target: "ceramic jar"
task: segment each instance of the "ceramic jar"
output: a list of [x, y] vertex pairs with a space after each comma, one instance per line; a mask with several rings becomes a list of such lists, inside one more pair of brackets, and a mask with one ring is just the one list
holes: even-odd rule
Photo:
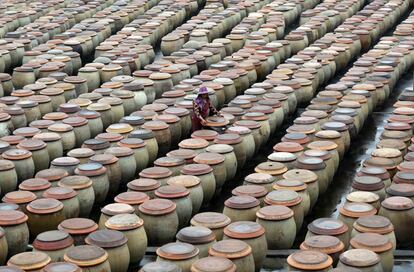
[[231, 222], [230, 218], [223, 214], [214, 212], [203, 212], [205, 213], [200, 213], [195, 215], [191, 220], [191, 225], [194, 226], [201, 226], [206, 227], [212, 230], [215, 235], [217, 241], [221, 240], [223, 236], [223, 231], [225, 227], [231, 223]]
[[63, 212], [65, 219], [74, 218], [78, 217], [79, 216], [80, 206], [76, 191], [74, 189], [66, 187], [52, 187], [54, 188], [50, 188], [43, 193], [43, 197], [45, 198], [49, 198], [58, 200], [64, 205], [63, 210]]
[[326, 254], [330, 256], [333, 261], [333, 265], [336, 265], [339, 259], [339, 255], [344, 251], [344, 245], [337, 237], [326, 235], [318, 235], [316, 236], [312, 236], [307, 238], [300, 246], [300, 250], [316, 250]]
[[204, 258], [201, 258], [193, 263], [192, 267], [191, 268], [191, 272], [203, 272], [222, 271], [235, 272], [236, 270], [236, 266], [233, 262], [226, 258], [220, 257], [208, 257]]
[[191, 227], [187, 227], [182, 229], [178, 232], [176, 236], [178, 242], [193, 244], [199, 251], [198, 257], [201, 258], [208, 257], [208, 251], [212, 244], [216, 242], [215, 234], [209, 229], [205, 227], [199, 226], [193, 226]]
[[[173, 241], [176, 233], [178, 229], [179, 221], [178, 216], [176, 210], [176, 204], [170, 200], [166, 199], [153, 199], [147, 201], [140, 205], [139, 210], [139, 215], [145, 222], [144, 226], [148, 239], [148, 243], [151, 245], [161, 245]], [[170, 227], [165, 228], [166, 224]]]
[[104, 249], [108, 255], [108, 260], [110, 267], [110, 271], [119, 272], [126, 272], [128, 269], [130, 258], [129, 250], [127, 244], [127, 238], [122, 232], [114, 230], [98, 230], [88, 235], [85, 240], [86, 244], [95, 246], [100, 247]]
[[235, 196], [231, 197], [224, 202], [225, 206], [223, 210], [223, 214], [227, 215], [233, 222], [238, 221], [256, 221], [256, 213], [260, 208], [260, 201], [255, 198], [251, 196], [244, 195], [242, 196]]
[[191, 200], [192, 204], [192, 213], [193, 215], [197, 213], [201, 207], [203, 200], [203, 189], [201, 185], [201, 179], [195, 176], [185, 175], [178, 175], [180, 176], [173, 177], [169, 179], [168, 178], [167, 184], [169, 185], [178, 186], [182, 186], [186, 188], [190, 191], [189, 196]]
[[28, 217], [28, 224], [31, 235], [35, 237], [40, 233], [45, 231], [52, 230], [56, 229], [60, 222], [65, 219], [63, 210], [64, 206], [59, 200], [48, 198], [43, 198], [36, 200], [32, 201], [27, 207]]
[[343, 222], [339, 220], [331, 218], [319, 218], [308, 224], [308, 231], [305, 238], [307, 238], [318, 235], [328, 235], [337, 237], [345, 246], [346, 249], [349, 244], [349, 239], [350, 235], [348, 226]]
[[0, 185], [0, 195], [3, 195], [16, 189], [17, 185], [18, 177], [16, 171], [15, 166], [12, 161], [6, 160], [0, 160], [0, 174], [2, 177], [2, 182]]
[[33, 242], [33, 252], [42, 252], [46, 254], [50, 257], [52, 262], [58, 262], [63, 261], [64, 254], [66, 253], [69, 248], [73, 247], [73, 240], [69, 234], [58, 230], [54, 230], [50, 231], [47, 231], [39, 234]]
[[159, 271], [174, 272], [180, 272], [182, 271], [180, 267], [173, 263], [165, 261], [158, 261], [154, 262], [148, 263], [142, 267], [139, 271], [140, 272], [155, 272]]
[[73, 175], [75, 176], [70, 176], [62, 178], [58, 183], [58, 187], [63, 187], [70, 188], [76, 191], [79, 204], [79, 217], [88, 217], [92, 209], [94, 203], [95, 197], [94, 191], [92, 185], [92, 180], [85, 176], [81, 176]]
[[382, 216], [374, 215], [371, 216], [367, 216], [359, 218], [353, 225], [353, 229], [351, 233], [351, 238], [361, 233], [376, 233], [381, 234], [388, 237], [393, 246], [394, 251], [396, 247], [396, 239], [394, 231], [394, 226], [388, 218]]
[[32, 153], [31, 152], [27, 150], [17, 149], [10, 149], [1, 154], [4, 159], [12, 161], [15, 167], [15, 169], [17, 174], [17, 178], [19, 182], [33, 177], [35, 172], [35, 165], [32, 157]]
[[288, 271], [331, 271], [333, 262], [332, 258], [328, 255], [322, 252], [314, 250], [300, 250], [290, 255], [287, 259], [288, 267]]
[[116, 230], [121, 232], [125, 235], [128, 240], [127, 244], [128, 246], [130, 258], [130, 262], [134, 264], [138, 264], [145, 254], [147, 246], [147, 237], [143, 226], [144, 222], [137, 215], [131, 214], [120, 214], [112, 217], [108, 219], [105, 223], [105, 227], [112, 230]]
[[215, 153], [201, 153], [194, 158], [194, 162], [201, 164], [205, 164], [210, 165], [213, 169], [213, 174], [215, 178], [216, 184], [216, 194], [218, 194], [221, 190], [221, 189], [225, 182], [227, 177], [226, 167], [224, 162], [225, 158], [223, 155]]
[[7, 241], [8, 248], [7, 252], [9, 257], [14, 255], [18, 253], [26, 251], [29, 241], [29, 231], [26, 221], [27, 223], [28, 218], [23, 212], [11, 210], [6, 211], [1, 209], [0, 214], [1, 218], [0, 222], [0, 226], [5, 233], [5, 238]]
[[181, 174], [186, 175], [190, 175], [198, 177], [200, 179], [202, 190], [203, 188], [203, 200], [202, 205], [206, 205], [210, 203], [210, 201], [213, 197], [216, 190], [216, 184], [215, 177], [213, 172], [213, 168], [207, 164], [187, 164], [189, 165], [185, 165], [181, 171]]
[[107, 196], [109, 189], [109, 182], [106, 168], [100, 164], [96, 163], [85, 163], [87, 164], [82, 164], [77, 167], [74, 174], [85, 176], [92, 180], [92, 185], [95, 195], [95, 205], [99, 205], [103, 203]]
[[339, 268], [350, 269], [354, 268], [358, 269], [362, 269], [366, 271], [370, 271], [377, 272], [383, 271], [380, 261], [380, 257], [372, 251], [368, 249], [352, 249], [345, 252], [340, 255], [340, 259], [337, 267]]

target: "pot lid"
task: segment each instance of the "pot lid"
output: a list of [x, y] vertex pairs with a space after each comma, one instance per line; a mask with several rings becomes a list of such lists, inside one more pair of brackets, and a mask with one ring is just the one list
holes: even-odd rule
[[362, 216], [371, 215], [377, 214], [377, 210], [371, 204], [365, 203], [351, 202], [347, 202], [349, 203], [346, 203], [341, 207], [339, 212], [343, 215], [346, 216], [354, 218], [358, 218]]
[[226, 258], [220, 257], [210, 257], [212, 256], [208, 257], [202, 258], [196, 261], [192, 264], [191, 270], [195, 272], [235, 272], [236, 270], [236, 266], [233, 262]]
[[80, 245], [82, 246], [77, 246], [69, 249], [64, 256], [64, 260], [68, 262], [73, 263], [81, 267], [95, 266], [104, 262], [108, 259], [108, 255], [106, 251], [100, 247], [92, 245]]
[[0, 210], [0, 226], [8, 226], [21, 224], [26, 222], [28, 219], [27, 215], [20, 211], [14, 210]]
[[98, 230], [91, 233], [85, 238], [85, 242], [90, 245], [93, 245], [98, 246], [104, 248], [110, 248], [119, 247], [127, 243], [127, 239], [125, 235], [121, 232], [120, 231], [103, 229], [104, 230]]
[[219, 241], [215, 243], [210, 247], [209, 252], [210, 256], [222, 257], [230, 259], [237, 259], [245, 257], [251, 254], [252, 250], [250, 246], [246, 243], [240, 240], [231, 239], [227, 239], [225, 240]]
[[196, 156], [193, 160], [194, 160], [194, 162], [202, 164], [215, 165], [219, 164], [225, 161], [225, 156], [221, 154], [208, 152], [209, 153], [205, 152], [206, 153], [201, 153]]
[[224, 204], [226, 206], [230, 208], [237, 209], [248, 209], [259, 206], [260, 205], [260, 201], [257, 199], [251, 196], [246, 195], [243, 195], [239, 196], [233, 196], [226, 200]]
[[366, 191], [376, 191], [380, 190], [385, 187], [385, 185], [383, 181], [379, 178], [374, 176], [355, 176], [352, 185], [352, 187], [357, 190]]
[[203, 226], [211, 229], [215, 229], [222, 228], [226, 226], [231, 223], [231, 221], [229, 217], [221, 213], [213, 212], [202, 212], [204, 213], [199, 213], [195, 215], [194, 216], [191, 220], [191, 225], [196, 226]]
[[50, 168], [52, 169], [48, 169], [42, 170], [36, 173], [35, 177], [38, 178], [42, 178], [47, 180], [51, 182], [54, 181], [60, 180], [63, 178], [68, 176], [69, 175], [67, 171], [63, 169], [59, 168]]
[[133, 180], [127, 184], [127, 187], [132, 190], [137, 191], [148, 191], [155, 190], [161, 186], [160, 182], [154, 179], [144, 178], [139, 178], [141, 179], [137, 179]]
[[387, 209], [394, 210], [406, 210], [411, 209], [414, 207], [414, 203], [413, 202], [410, 198], [399, 196], [393, 196], [387, 198], [383, 201], [381, 202], [381, 206]]
[[58, 225], [58, 229], [62, 231], [66, 232], [72, 235], [79, 235], [88, 234], [98, 229], [98, 226], [93, 220], [85, 218], [71, 218], [63, 221]]
[[249, 183], [251, 183], [259, 185], [272, 183], [275, 181], [275, 177], [272, 176], [272, 175], [265, 173], [252, 173], [245, 177], [245, 181]]
[[118, 203], [123, 203], [131, 205], [139, 205], [146, 201], [150, 199], [148, 195], [142, 192], [132, 191], [128, 192], [124, 192], [117, 195], [114, 200]]
[[2, 202], [9, 203], [22, 204], [26, 204], [36, 199], [37, 198], [35, 194], [33, 192], [27, 191], [12, 191], [8, 193], [2, 198]]
[[77, 148], [70, 150], [67, 154], [68, 156], [78, 158], [88, 158], [94, 155], [95, 155], [95, 151], [89, 148]]
[[157, 255], [162, 258], [164, 259], [177, 261], [180, 260], [184, 260], [192, 258], [198, 255], [199, 251], [199, 249], [195, 247], [191, 244], [179, 242], [174, 242], [163, 245], [156, 250]]
[[215, 234], [208, 228], [203, 226], [192, 226], [190, 227], [186, 227], [182, 229], [177, 233], [176, 237], [178, 241], [193, 244], [193, 245], [198, 244], [202, 244], [209, 243], [216, 240]]
[[61, 211], [64, 207], [63, 203], [58, 200], [51, 198], [41, 198], [43, 199], [38, 199], [33, 201], [26, 206], [26, 209], [30, 212], [36, 214], [49, 214]]
[[150, 199], [139, 206], [139, 211], [145, 214], [157, 216], [158, 215], [162, 215], [167, 214], [173, 212], [176, 208], [176, 204], [170, 200], [168, 199]]
[[9, 211], [13, 210], [15, 211], [19, 211], [20, 209], [19, 205], [12, 203], [0, 203], [0, 211]]
[[92, 180], [89, 178], [85, 176], [84, 176], [72, 175], [74, 176], [69, 176], [61, 179], [58, 183], [58, 186], [63, 187], [68, 187], [73, 189], [76, 190], [87, 188], [91, 186], [92, 186]]
[[197, 176], [185, 175], [181, 175], [173, 177], [172, 177], [168, 179], [167, 184], [170, 185], [182, 186], [186, 188], [190, 188], [199, 185], [201, 182], [200, 178], [196, 177]]
[[158, 261], [154, 262], [148, 263], [141, 268], [142, 272], [157, 272], [161, 271], [166, 272], [181, 272], [181, 268], [180, 268], [175, 264], [171, 262], [163, 261]]
[[224, 228], [224, 234], [229, 237], [235, 239], [251, 239], [259, 237], [265, 234], [265, 230], [260, 224], [256, 222], [246, 221], [237, 221], [239, 222], [234, 222], [230, 224]]
[[162, 167], [150, 167], [143, 170], [139, 173], [139, 176], [143, 178], [150, 178], [157, 179], [170, 177], [172, 174], [172, 173], [168, 168]]
[[326, 254], [336, 254], [334, 253], [342, 252], [345, 246], [344, 246], [343, 242], [336, 237], [335, 236], [323, 235], [314, 235], [316, 236], [311, 236], [307, 238], [306, 239], [300, 246], [300, 249], [305, 250], [317, 250], [322, 252]]
[[357, 219], [353, 227], [360, 232], [368, 232], [373, 233], [386, 234], [392, 232], [394, 229], [393, 225], [388, 218], [382, 216], [376, 215], [373, 215], [369, 216], [364, 216]]
[[319, 251], [313, 250], [300, 250], [290, 255], [287, 259], [288, 264], [293, 267], [297, 269], [304, 270], [323, 270], [331, 267], [333, 262], [332, 258], [328, 255]]
[[167, 167], [174, 167], [181, 166], [185, 164], [185, 160], [180, 158], [162, 157], [154, 161], [154, 165], [156, 166], [169, 168]]
[[285, 206], [290, 207], [300, 204], [302, 201], [302, 197], [296, 192], [292, 190], [282, 189], [279, 190], [270, 192], [266, 195], [265, 200], [264, 200], [266, 204], [271, 205], [281, 205]]
[[348, 226], [341, 221], [337, 219], [329, 218], [318, 218], [308, 225], [308, 230], [315, 234], [320, 235], [330, 235], [335, 236], [340, 235], [348, 231]]
[[255, 169], [254, 168], [255, 172], [260, 173], [271, 174], [269, 175], [275, 176], [280, 175], [284, 173], [288, 170], [286, 166], [282, 163], [274, 162], [262, 162], [264, 163], [260, 163]]
[[110, 203], [112, 204], [108, 204], [101, 209], [101, 212], [107, 215], [112, 216], [119, 214], [131, 214], [135, 212], [135, 210], [131, 205], [123, 203]]
[[349, 193], [346, 197], [347, 201], [351, 202], [366, 203], [373, 203], [379, 200], [379, 196], [376, 193], [364, 191], [356, 191]]
[[181, 141], [178, 145], [180, 148], [191, 149], [199, 149], [206, 148], [208, 145], [209, 147], [209, 142], [207, 140], [199, 138], [195, 139], [186, 139]]
[[51, 198], [59, 200], [64, 200], [73, 198], [77, 196], [77, 192], [73, 189], [68, 187], [53, 187], [48, 189], [41, 195], [45, 198]]
[[56, 263], [51, 263], [44, 267], [43, 270], [45, 272], [82, 272], [82, 269], [78, 266], [75, 264], [67, 262], [54, 262]]
[[407, 197], [412, 198], [410, 197], [414, 196], [414, 184], [404, 183], [392, 183], [386, 190], [387, 194], [391, 196], [400, 196]]
[[195, 131], [191, 134], [191, 138], [198, 139], [203, 139], [208, 141], [212, 141], [219, 135], [217, 131], [207, 129], [204, 129]]
[[186, 187], [178, 185], [165, 185], [167, 186], [162, 186], [158, 188], [155, 192], [155, 195], [160, 198], [165, 198], [169, 199], [180, 198], [188, 196], [190, 192]]
[[350, 240], [350, 244], [353, 248], [360, 249], [367, 249], [379, 254], [383, 252], [391, 250], [393, 247], [392, 243], [390, 242], [390, 238], [384, 235], [376, 233], [359, 233]]
[[[52, 161], [51, 164], [55, 166], [75, 166], [80, 164], [80, 163], [79, 159], [71, 157], [59, 157], [61, 158], [57, 158]], [[51, 169], [53, 169], [52, 167]]]
[[109, 229], [121, 231], [125, 231], [139, 228], [139, 227], [143, 226], [144, 222], [144, 221], [135, 214], [119, 214], [111, 217], [105, 222], [105, 226]]
[[367, 249], [350, 249], [352, 250], [348, 250], [341, 254], [339, 258], [341, 262], [352, 267], [359, 267], [363, 268], [365, 267], [372, 266], [379, 263], [380, 259], [378, 255], [372, 251]]
[[36, 250], [41, 251], [54, 251], [63, 249], [72, 246], [74, 241], [73, 240], [71, 236], [67, 233], [59, 230], [51, 230], [53, 231], [48, 231], [40, 233], [33, 242], [33, 246]]
[[31, 270], [40, 270], [45, 266], [51, 262], [51, 258], [45, 253], [37, 251], [33, 251], [35, 252], [27, 252], [19, 253], [11, 257], [7, 263], [7, 265], [12, 266], [16, 266], [24, 270], [30, 271]]

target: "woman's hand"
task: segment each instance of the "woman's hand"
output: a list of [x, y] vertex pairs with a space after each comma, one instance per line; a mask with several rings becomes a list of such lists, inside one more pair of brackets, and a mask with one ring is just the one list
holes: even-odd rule
[[200, 120], [200, 122], [203, 126], [207, 124], [205, 123], [207, 123], [205, 119], [201, 117]]

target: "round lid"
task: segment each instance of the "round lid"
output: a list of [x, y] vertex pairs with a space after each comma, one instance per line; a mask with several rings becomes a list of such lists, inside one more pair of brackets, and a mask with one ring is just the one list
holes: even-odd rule
[[39, 214], [48, 214], [57, 212], [62, 210], [64, 206], [63, 203], [58, 200], [51, 198], [41, 198], [43, 199], [38, 199], [33, 201], [26, 206], [27, 210], [32, 213]]
[[191, 220], [191, 225], [196, 226], [203, 226], [212, 229], [222, 228], [226, 226], [231, 223], [231, 221], [229, 217], [221, 213], [213, 212], [202, 212], [204, 213], [199, 213], [195, 215], [194, 216]]
[[13, 163], [14, 162], [12, 162], [8, 160], [4, 160], [0, 159], [0, 171], [4, 171], [14, 169], [15, 167]]
[[356, 191], [349, 193], [346, 197], [347, 201], [351, 202], [368, 203], [373, 203], [379, 200], [379, 196], [376, 193], [364, 191]]
[[341, 221], [337, 219], [329, 218], [318, 218], [308, 225], [308, 230], [315, 234], [320, 235], [331, 235], [335, 236], [340, 235], [348, 231], [348, 226]]
[[[76, 264], [65, 262], [54, 262], [56, 263], [51, 263], [44, 267], [42, 271], [47, 272], [82, 272], [82, 269], [78, 266]], [[1, 268], [0, 270], [1, 272]]]
[[152, 215], [162, 215], [167, 214], [173, 212], [176, 208], [176, 204], [170, 200], [166, 199], [150, 199], [139, 206], [139, 211], [145, 214]]
[[249, 183], [257, 184], [259, 185], [273, 183], [275, 179], [276, 178], [271, 175], [266, 173], [253, 173], [246, 176], [244, 180]]
[[277, 221], [287, 219], [293, 217], [294, 213], [291, 209], [285, 206], [277, 205], [269, 205], [271, 206], [266, 206], [260, 209], [256, 214], [257, 217], [266, 220]]
[[339, 212], [343, 215], [346, 216], [356, 218], [360, 218], [358, 217], [369, 215], [373, 215], [377, 213], [377, 211], [371, 204], [365, 203], [351, 202], [347, 202], [349, 203], [346, 203], [341, 207]]
[[68, 187], [53, 187], [48, 189], [41, 195], [45, 198], [51, 198], [59, 200], [64, 200], [73, 198], [77, 196], [77, 192], [73, 189]]
[[251, 254], [252, 250], [250, 246], [246, 243], [240, 240], [232, 239], [227, 239], [225, 240], [219, 241], [215, 243], [211, 246], [209, 250], [209, 254], [212, 256], [229, 258], [230, 259], [235, 259], [242, 258]]
[[200, 259], [196, 261], [192, 264], [191, 271], [198, 272], [235, 272], [236, 270], [236, 266], [233, 262], [226, 258], [220, 257], [206, 257]]
[[324, 235], [314, 235], [316, 236], [311, 236], [307, 238], [306, 239], [300, 246], [300, 249], [305, 250], [317, 250], [322, 252], [326, 254], [333, 254], [339, 252], [341, 252], [344, 248], [345, 247], [343, 243], [338, 238], [334, 236]]
[[168, 272], [181, 272], [182, 270], [175, 264], [171, 262], [163, 261], [158, 261], [154, 262], [148, 263], [142, 267], [141, 271], [144, 272], [161, 272], [159, 271]]
[[76, 190], [87, 188], [91, 186], [92, 186], [92, 180], [89, 178], [85, 176], [84, 176], [72, 175], [74, 176], [69, 176], [61, 179], [58, 183], [58, 186], [61, 187], [68, 187], [73, 189]]
[[212, 172], [213, 170], [213, 168], [207, 164], [197, 163], [195, 164], [190, 164], [184, 165], [184, 166], [181, 171], [181, 174], [187, 175], [191, 175], [198, 176], [208, 174]]
[[191, 134], [191, 138], [198, 138], [203, 139], [209, 141], [210, 141], [214, 140], [217, 135], [218, 137], [218, 132], [217, 132], [213, 130], [201, 129], [203, 130], [199, 130], [195, 131]]
[[204, 153], [201, 153], [196, 156], [193, 160], [197, 163], [202, 164], [215, 165], [224, 162], [225, 158], [225, 156], [221, 154], [215, 153], [208, 152]]
[[242, 195], [240, 196], [233, 196], [226, 200], [224, 204], [227, 207], [235, 209], [248, 209], [259, 206], [260, 205], [260, 201], [257, 199], [251, 196], [246, 195]]
[[172, 173], [168, 168], [162, 167], [148, 167], [150, 168], [146, 168], [139, 173], [139, 176], [145, 178], [150, 178], [155, 179], [171, 177]]
[[360, 232], [369, 232], [373, 233], [386, 234], [391, 232], [395, 229], [394, 228], [392, 224], [388, 218], [381, 216], [376, 215], [373, 215], [369, 216], [364, 216], [357, 219], [353, 227]]
[[179, 158], [165, 157], [161, 157], [154, 161], [154, 165], [156, 166], [165, 167], [172, 167], [181, 166], [185, 164], [185, 163], [184, 159]]
[[165, 185], [167, 186], [162, 186], [158, 188], [155, 192], [155, 195], [160, 198], [165, 198], [169, 199], [180, 198], [188, 196], [190, 192], [186, 187], [179, 185]]
[[120, 231], [103, 229], [104, 230], [98, 230], [91, 233], [85, 238], [85, 242], [90, 245], [93, 245], [98, 246], [104, 248], [112, 248], [121, 246], [127, 243], [127, 239], [125, 235], [121, 232]]
[[45, 179], [49, 181], [56, 181], [68, 176], [69, 175], [67, 171], [63, 169], [59, 168], [50, 168], [52, 169], [48, 169], [42, 170], [36, 173], [35, 177], [37, 178], [41, 178]]
[[293, 179], [282, 179], [273, 184], [273, 189], [278, 190], [283, 189], [287, 189], [292, 190], [298, 192], [303, 191], [307, 189], [307, 185], [303, 182], [299, 180]]
[[287, 171], [287, 167], [282, 163], [276, 162], [262, 162], [264, 163], [260, 163], [254, 170], [259, 173], [266, 173], [272, 175], [279, 175], [284, 173]]
[[214, 241], [215, 241], [216, 238], [214, 234], [209, 228], [202, 226], [193, 226], [189, 227], [186, 227], [182, 229], [177, 233], [176, 238], [181, 242], [183, 242], [193, 244], [201, 244], [208, 243]]
[[149, 200], [149, 196], [146, 194], [142, 192], [131, 191], [129, 192], [124, 192], [117, 195], [114, 200], [119, 203], [124, 203], [132, 205], [137, 205], [141, 204], [146, 201]]
[[19, 205], [12, 203], [0, 203], [0, 211], [12, 211], [10, 210], [18, 211], [20, 209]]
[[241, 196], [245, 195], [250, 196], [257, 198], [263, 197], [268, 193], [265, 187], [264, 186], [256, 185], [241, 185], [243, 186], [239, 186], [232, 190], [232, 194], [235, 196]]
[[71, 236], [67, 233], [59, 230], [54, 230], [50, 231], [47, 231], [39, 234], [33, 242], [33, 247], [38, 250], [41, 251], [53, 251], [63, 249], [73, 245], [73, 240]]
[[355, 189], [363, 191], [376, 191], [381, 189], [385, 187], [385, 185], [383, 181], [379, 178], [374, 176], [356, 176], [351, 186]]
[[268, 194], [265, 198], [265, 203], [269, 205], [281, 205], [289, 207], [297, 205], [302, 202], [302, 197], [296, 192], [292, 190], [281, 189], [279, 190], [273, 191], [269, 193]]
[[37, 198], [35, 194], [33, 192], [27, 191], [12, 191], [8, 193], [3, 197], [2, 201], [6, 203], [25, 204], [30, 202], [36, 199]]
[[196, 139], [186, 139], [181, 141], [178, 145], [180, 148], [191, 149], [197, 149], [206, 148], [208, 145], [209, 147], [209, 142], [206, 140], [204, 139], [198, 138]]
[[300, 250], [290, 255], [287, 259], [288, 264], [293, 267], [297, 269], [308, 270], [322, 270], [326, 269], [331, 266], [333, 262], [332, 258], [328, 255], [319, 251], [313, 250]]
[[58, 225], [58, 229], [62, 231], [66, 232], [72, 235], [78, 235], [87, 234], [92, 232], [98, 229], [98, 226], [93, 220], [85, 218], [71, 218], [63, 221]]
[[239, 222], [234, 222], [230, 224], [224, 228], [224, 234], [229, 237], [235, 239], [250, 239], [259, 237], [265, 234], [265, 230], [260, 224], [256, 222], [246, 221], [237, 221]]
[[378, 255], [372, 251], [367, 249], [351, 249], [341, 254], [339, 258], [341, 262], [349, 266], [356, 267], [361, 267], [361, 268], [365, 267], [372, 266], [379, 263], [380, 259]]
[[25, 271], [15, 266], [0, 266], [0, 272], [25, 272]]
[[132, 190], [137, 191], [148, 191], [155, 190], [161, 186], [160, 182], [154, 179], [142, 178], [138, 179], [133, 180], [127, 184], [127, 187]]
[[237, 144], [242, 142], [242, 138], [239, 134], [233, 133], [224, 133], [226, 134], [221, 134], [217, 135], [215, 139], [214, 138], [214, 143], [219, 144], [225, 144], [232, 145]]
[[391, 196], [400, 196], [407, 197], [412, 198], [410, 197], [414, 196], [414, 184], [404, 183], [392, 183], [386, 190], [387, 194]]
[[350, 240], [350, 244], [353, 248], [360, 249], [368, 249], [374, 252], [379, 253], [387, 251], [392, 249], [393, 246], [388, 237], [384, 235], [376, 233], [360, 233], [355, 236]]
[[168, 179], [167, 184], [170, 185], [175, 185], [182, 186], [186, 188], [190, 188], [199, 185], [201, 181], [199, 177], [188, 175], [180, 175], [178, 176], [172, 177]]
[[188, 149], [179, 149], [171, 151], [166, 154], [167, 157], [176, 158], [187, 160], [192, 160], [197, 154], [194, 150]]
[[131, 214], [135, 212], [135, 210], [131, 205], [123, 203], [110, 203], [112, 204], [108, 204], [101, 209], [101, 212], [107, 215], [113, 216], [119, 214]]
[[184, 260], [192, 258], [198, 255], [199, 251], [200, 250], [192, 245], [193, 244], [178, 242], [174, 242], [163, 245], [156, 250], [157, 255], [165, 259], [172, 260]]
[[[57, 158], [52, 161], [51, 164], [55, 166], [74, 166], [79, 165], [80, 162], [79, 159], [71, 157], [59, 157], [61, 158]], [[51, 169], [53, 169], [52, 167]]]
[[7, 263], [7, 265], [12, 266], [16, 266], [24, 270], [39, 270], [51, 262], [51, 258], [45, 253], [37, 251], [33, 251], [35, 252], [27, 252], [19, 253], [11, 257]]
[[92, 245], [80, 245], [82, 246], [77, 246], [69, 249], [64, 256], [64, 260], [68, 262], [73, 263], [81, 267], [95, 266], [104, 262], [108, 259], [108, 255], [106, 251], [100, 247]]
[[401, 196], [393, 196], [387, 198], [383, 201], [381, 202], [381, 206], [387, 209], [394, 210], [405, 210], [412, 209], [414, 206], [414, 205], [413, 201], [409, 198]]
[[25, 223], [28, 219], [27, 215], [20, 211], [14, 210], [0, 210], [0, 226], [6, 226], [15, 225], [23, 223]]
[[144, 222], [144, 221], [135, 214], [119, 214], [111, 217], [105, 222], [105, 226], [109, 229], [123, 231], [139, 228], [139, 227], [143, 226]]

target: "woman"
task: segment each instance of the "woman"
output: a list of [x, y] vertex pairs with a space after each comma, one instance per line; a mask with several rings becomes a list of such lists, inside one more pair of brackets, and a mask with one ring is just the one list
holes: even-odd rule
[[217, 110], [212, 104], [209, 98], [208, 92], [207, 88], [203, 86], [199, 89], [197, 98], [193, 101], [193, 110], [194, 114], [192, 116], [192, 128], [193, 132], [202, 129], [206, 122], [205, 118], [206, 119], [209, 116], [214, 115], [218, 115], [218, 111]]

